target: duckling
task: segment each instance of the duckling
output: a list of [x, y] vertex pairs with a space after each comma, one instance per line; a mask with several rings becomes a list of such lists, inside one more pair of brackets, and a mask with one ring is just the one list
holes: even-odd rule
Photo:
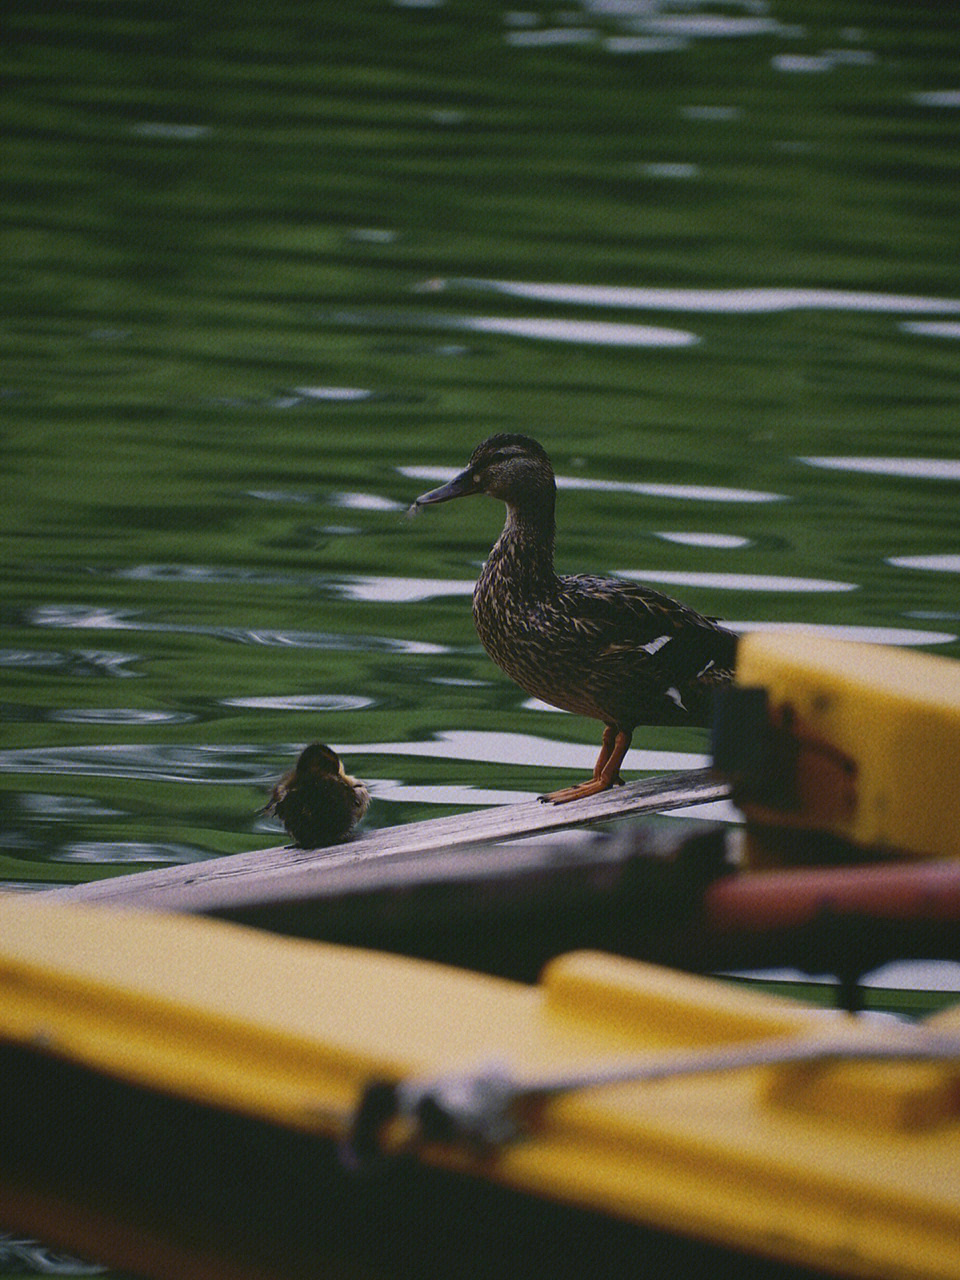
[[708, 725], [714, 688], [732, 678], [738, 637], [709, 618], [655, 590], [616, 578], [557, 574], [554, 567], [556, 482], [550, 459], [538, 441], [521, 434], [495, 434], [477, 446], [463, 471], [448, 483], [417, 497], [413, 510], [476, 494], [486, 494], [506, 503], [506, 523], [482, 569], [473, 594], [473, 619], [481, 642], [492, 659], [529, 694], [562, 709], [603, 721], [602, 745], [591, 780], [539, 797], [556, 804], [583, 798], [621, 783], [620, 768], [636, 725]]
[[370, 800], [369, 792], [363, 783], [345, 773], [340, 757], [328, 746], [314, 741], [304, 749], [293, 768], [274, 787], [269, 801], [260, 812], [277, 816], [299, 847], [311, 849], [333, 844], [341, 840], [364, 815]]

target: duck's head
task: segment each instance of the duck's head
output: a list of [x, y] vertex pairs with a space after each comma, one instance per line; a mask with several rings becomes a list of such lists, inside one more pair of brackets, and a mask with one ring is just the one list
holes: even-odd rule
[[332, 748], [319, 742], [313, 742], [304, 749], [297, 761], [293, 776], [294, 786], [329, 786], [331, 782], [341, 790], [351, 790], [354, 794], [354, 804], [357, 810], [357, 817], [362, 816], [370, 800], [370, 795], [364, 783], [347, 773], [339, 756]]
[[298, 776], [311, 775], [315, 777], [327, 776], [332, 777], [338, 777], [344, 774], [342, 763], [336, 752], [328, 746], [317, 742], [312, 742], [302, 752], [296, 763], [295, 769]]
[[554, 473], [548, 456], [537, 441], [524, 435], [502, 433], [491, 436], [475, 448], [464, 470], [444, 485], [419, 496], [414, 503], [415, 509], [475, 494], [484, 494], [501, 500], [512, 506], [545, 493], [553, 494], [555, 486]]

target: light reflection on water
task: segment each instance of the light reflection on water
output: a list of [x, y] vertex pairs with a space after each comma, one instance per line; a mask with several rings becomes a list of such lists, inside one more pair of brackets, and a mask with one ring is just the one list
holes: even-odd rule
[[930, 458], [870, 457], [847, 456], [843, 457], [811, 457], [797, 458], [805, 464], [822, 469], [916, 479], [947, 480], [960, 480], [960, 459]]
[[656, 582], [661, 584], [690, 586], [725, 590], [800, 593], [846, 592], [859, 589], [857, 584], [821, 579], [813, 579], [787, 576], [732, 573], [719, 573], [633, 569], [617, 569], [615, 575], [631, 580]]
[[558, 342], [625, 347], [690, 347], [700, 341], [696, 334], [685, 331], [652, 326], [543, 318], [464, 317], [449, 320], [450, 325], [468, 331]]
[[741, 108], [736, 106], [723, 106], [713, 105], [709, 106], [689, 105], [680, 108], [680, 114], [682, 118], [694, 121], [713, 123], [727, 123], [740, 119], [743, 113]]
[[655, 536], [665, 541], [682, 545], [702, 546], [707, 548], [726, 549], [738, 549], [751, 545], [752, 540], [744, 536], [720, 533], [674, 532], [662, 532], [656, 532]]
[[340, 493], [332, 495], [328, 500], [332, 505], [351, 510], [387, 511], [394, 511], [401, 512], [405, 510], [404, 504], [373, 494], [355, 492], [351, 493]]
[[656, 179], [671, 180], [689, 180], [700, 176], [700, 169], [698, 165], [682, 162], [649, 162], [639, 165], [637, 171], [645, 177]]
[[900, 327], [906, 332], [924, 336], [948, 339], [960, 339], [960, 322], [941, 322], [931, 321], [929, 322], [904, 322]]
[[[664, 13], [658, 4], [583, 0], [580, 12], [572, 7], [560, 16], [567, 18], [567, 25], [539, 27], [540, 16], [535, 13], [510, 11], [504, 17], [506, 44], [516, 49], [536, 49], [595, 45], [613, 53], [671, 53], [683, 51], [694, 41], [768, 38], [797, 39], [805, 33], [803, 26], [760, 13], [755, 6], [743, 6], [755, 11], [742, 14], [723, 14], [698, 12]], [[605, 26], [633, 34], [605, 35]], [[423, 4], [426, 0], [394, 0], [395, 3]]]
[[[367, 328], [434, 329], [476, 333], [529, 340], [617, 348], [691, 348], [700, 341], [699, 336], [688, 331], [658, 326], [546, 317], [517, 317], [418, 312], [414, 313], [397, 312], [391, 313], [357, 311], [318, 315], [318, 320], [325, 323]], [[435, 282], [429, 281], [417, 289], [424, 293], [437, 287]]]
[[[15, 773], [138, 779], [175, 783], [250, 784], [264, 786], [275, 781], [272, 768], [267, 762], [268, 749], [256, 744], [223, 746], [218, 744], [172, 745], [155, 743], [108, 744], [10, 749], [0, 751], [0, 773]], [[285, 754], [293, 754], [296, 747], [281, 748]]]
[[688, 40], [679, 36], [662, 36], [648, 35], [646, 36], [612, 36], [604, 38], [602, 43], [605, 50], [615, 55], [652, 54], [670, 53], [685, 50], [688, 46]]
[[177, 864], [199, 861], [208, 856], [204, 850], [178, 843], [135, 841], [80, 841], [64, 845], [55, 854], [53, 860], [71, 863], [157, 863]]
[[936, 108], [960, 109], [960, 90], [953, 90], [928, 91], [913, 94], [913, 100], [920, 105]]
[[893, 566], [903, 568], [941, 572], [960, 573], [960, 554], [933, 554], [924, 556], [912, 556], [890, 557], [887, 562]]
[[333, 584], [333, 589], [348, 599], [360, 602], [373, 602], [412, 603], [440, 597], [473, 595], [474, 579], [454, 580], [440, 579], [364, 576]]
[[142, 673], [127, 669], [130, 664], [141, 660], [141, 655], [137, 654], [85, 649], [68, 651], [13, 649], [1, 649], [0, 654], [0, 668], [10, 668], [20, 671], [55, 672], [78, 677], [92, 676], [135, 677]]
[[296, 396], [306, 399], [328, 402], [340, 402], [355, 403], [373, 398], [374, 394], [373, 390], [360, 388], [325, 386], [299, 386], [292, 389]]
[[271, 710], [312, 711], [350, 711], [363, 709], [374, 705], [374, 700], [364, 696], [337, 694], [306, 694], [302, 695], [284, 695], [237, 697], [221, 699], [222, 705], [240, 708]]
[[173, 724], [186, 724], [197, 718], [189, 712], [151, 709], [123, 708], [86, 708], [54, 709], [46, 711], [47, 718], [55, 722], [85, 724], [140, 725]]
[[[530, 734], [489, 731], [442, 730], [425, 741], [382, 743], [354, 743], [342, 749], [351, 756], [365, 754], [439, 758], [459, 760], [495, 762], [501, 764], [592, 771], [599, 745], [584, 745], [553, 740]], [[703, 768], [709, 763], [708, 757], [699, 753], [637, 749], [629, 750], [624, 763], [624, 769], [639, 771], [663, 771]]]
[[[31, 625], [42, 627], [117, 630], [208, 636], [241, 644], [351, 652], [367, 651], [419, 655], [436, 655], [448, 652], [446, 647], [423, 641], [379, 636], [355, 635], [293, 630], [283, 630], [169, 623], [139, 620], [133, 611], [74, 605], [47, 604], [31, 610], [27, 616]], [[121, 661], [131, 661], [130, 655], [108, 655]]]
[[41, 817], [48, 822], [60, 822], [69, 821], [79, 818], [97, 818], [122, 816], [122, 810], [102, 804], [88, 797], [59, 795], [55, 794], [23, 792], [18, 797], [18, 806], [22, 811]]
[[375, 801], [404, 804], [412, 803], [445, 806], [493, 807], [531, 801], [537, 798], [538, 792], [515, 789], [497, 789], [478, 787], [467, 784], [414, 785], [404, 783], [398, 780], [379, 778], [368, 783], [368, 788]]
[[760, 287], [745, 289], [718, 289], [614, 286], [532, 282], [466, 277], [433, 278], [417, 287], [423, 291], [464, 293], [489, 293], [531, 301], [581, 306], [719, 314], [763, 314], [798, 310], [849, 311], [885, 314], [911, 314], [960, 313], [960, 299], [823, 288], [792, 288]]

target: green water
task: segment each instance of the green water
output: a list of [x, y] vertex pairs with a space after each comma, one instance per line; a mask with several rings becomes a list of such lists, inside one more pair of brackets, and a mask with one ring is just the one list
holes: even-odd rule
[[[485, 434], [518, 429], [539, 437], [567, 482], [559, 500], [559, 568], [709, 576], [661, 587], [736, 623], [811, 621], [959, 657], [958, 526], [960, 27], [941, 5], [773, 0], [768, 4], [616, 6], [378, 3], [171, 5], [131, 3], [22, 4], [4, 19], [0, 402], [4, 476], [0, 524], [0, 876], [12, 884], [67, 881], [276, 844], [282, 834], [257, 812], [272, 781], [308, 739], [331, 741], [375, 792], [368, 822], [380, 826], [534, 793], [582, 777], [599, 742], [596, 724], [532, 707], [478, 648], [465, 593], [439, 594], [443, 582], [469, 583], [498, 529], [502, 511], [487, 501], [403, 517], [429, 471], [457, 467]], [[702, 734], [640, 729], [635, 765], [655, 768], [657, 751], [702, 752]], [[685, 291], [676, 295], [520, 296], [502, 283]], [[922, 460], [913, 472], [813, 467], [804, 457]], [[557, 744], [580, 744], [583, 766], [561, 764]]]

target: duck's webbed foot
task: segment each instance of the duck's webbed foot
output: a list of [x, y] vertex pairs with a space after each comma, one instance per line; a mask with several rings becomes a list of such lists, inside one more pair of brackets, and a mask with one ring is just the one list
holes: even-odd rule
[[609, 789], [615, 785], [624, 785], [619, 770], [631, 740], [631, 733], [616, 730], [613, 726], [607, 726], [604, 732], [600, 754], [591, 779], [580, 784], [540, 796], [541, 801], [556, 804], [565, 803], [587, 797]]
[[561, 789], [538, 797], [539, 801], [559, 804], [583, 798], [609, 789], [614, 785], [623, 785], [623, 780], [618, 776], [608, 781], [601, 779], [592, 779], [571, 787]]

